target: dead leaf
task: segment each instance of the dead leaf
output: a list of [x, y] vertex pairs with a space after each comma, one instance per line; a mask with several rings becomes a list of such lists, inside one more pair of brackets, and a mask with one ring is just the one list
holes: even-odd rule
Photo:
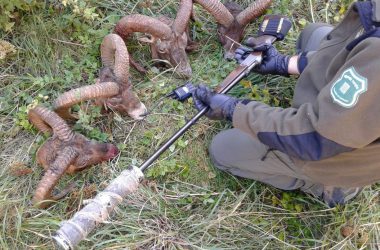
[[344, 225], [346, 226], [342, 226], [340, 230], [341, 235], [346, 238], [347, 237], [353, 236], [352, 235], [355, 231], [353, 227], [348, 225]]
[[12, 163], [9, 169], [11, 175], [14, 176], [18, 177], [30, 174], [34, 171], [31, 168], [27, 167], [25, 163], [21, 162], [15, 162], [13, 163]]
[[12, 54], [16, 53], [16, 49], [15, 46], [8, 42], [4, 40], [0, 40], [0, 60], [1, 60], [5, 59], [8, 55], [12, 55]]

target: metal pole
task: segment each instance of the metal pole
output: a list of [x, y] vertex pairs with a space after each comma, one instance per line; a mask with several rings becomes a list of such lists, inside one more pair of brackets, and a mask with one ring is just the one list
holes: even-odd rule
[[[208, 108], [204, 108], [199, 112], [166, 142], [148, 159], [139, 168], [133, 167], [125, 170], [115, 179], [109, 184], [105, 190], [101, 192], [84, 207], [73, 216], [70, 220], [63, 222], [60, 228], [53, 237], [54, 241], [60, 249], [72, 249], [93, 230], [96, 226], [105, 221], [116, 206], [121, 203], [126, 196], [136, 190], [144, 175], [142, 171], [150, 167], [152, 163], [195, 123], [207, 112]], [[215, 92], [225, 94], [245, 76], [247, 75], [254, 66], [261, 62], [261, 54], [253, 53], [246, 58], [219, 86]]]
[[[180, 137], [193, 125], [208, 111], [208, 108], [205, 108], [200, 111], [167, 141], [152, 155], [140, 166], [140, 170], [143, 171], [150, 167], [151, 164], [164, 152]], [[244, 60], [242, 64], [240, 69], [238, 68], [239, 71], [234, 80], [230, 82], [224, 87], [218, 93], [225, 94], [230, 90], [243, 78], [251, 71], [251, 69], [261, 62], [261, 52], [259, 55], [253, 53]]]

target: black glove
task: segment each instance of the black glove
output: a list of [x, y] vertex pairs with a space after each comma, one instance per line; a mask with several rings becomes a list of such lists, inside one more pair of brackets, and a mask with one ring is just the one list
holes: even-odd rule
[[286, 56], [279, 53], [275, 47], [271, 44], [257, 44], [257, 40], [252, 37], [247, 39], [245, 44], [249, 47], [243, 46], [239, 47], [235, 52], [235, 59], [240, 63], [253, 51], [259, 51], [263, 52], [263, 59], [262, 63], [253, 69], [253, 71], [264, 75], [267, 74], [272, 74], [276, 75], [289, 76], [288, 69], [289, 61], [291, 56]]
[[226, 119], [232, 122], [232, 118], [235, 107], [238, 102], [238, 99], [227, 95], [222, 94], [218, 94], [212, 91], [205, 85], [201, 84], [194, 90], [193, 94], [193, 98], [196, 109], [199, 111], [206, 107], [210, 107], [206, 115], [209, 118], [213, 120], [219, 120]]

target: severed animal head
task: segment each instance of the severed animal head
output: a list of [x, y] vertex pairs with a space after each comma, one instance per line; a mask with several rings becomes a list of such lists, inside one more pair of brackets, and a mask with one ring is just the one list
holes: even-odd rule
[[88, 139], [82, 135], [72, 131], [62, 118], [52, 111], [40, 106], [30, 110], [28, 114], [30, 122], [42, 132], [52, 134], [52, 136], [41, 146], [37, 152], [37, 162], [42, 165], [46, 171], [42, 179], [38, 185], [32, 201], [37, 207], [45, 208], [53, 201], [62, 198], [69, 190], [64, 191], [53, 197], [52, 192], [59, 180], [64, 173], [74, 173], [85, 169], [91, 166], [118, 156], [119, 150], [113, 144], [103, 143]]
[[64, 119], [75, 119], [75, 116], [70, 113], [70, 108], [74, 105], [83, 101], [94, 99], [96, 104], [105, 108], [106, 109], [112, 109], [122, 114], [127, 114], [134, 119], [137, 120], [143, 119], [147, 111], [146, 107], [139, 99], [133, 90], [131, 82], [129, 78], [129, 56], [127, 48], [122, 38], [115, 34], [108, 34], [103, 40], [101, 47], [101, 56], [103, 67], [100, 71], [99, 79], [97, 79], [96, 84], [86, 86], [71, 90], [63, 94], [56, 99], [53, 105], [56, 112]]
[[270, 6], [272, 0], [257, 0], [245, 9], [243, 9], [239, 4], [232, 2], [228, 2], [223, 4], [218, 0], [194, 0], [194, 2], [199, 4], [209, 12], [215, 18], [218, 23], [218, 34], [219, 40], [222, 44], [225, 51], [224, 58], [230, 60], [234, 58], [234, 52], [238, 46], [243, 37], [245, 27], [254, 19], [258, 17], [263, 14], [266, 9]]
[[150, 39], [143, 39], [142, 41], [147, 42], [151, 44], [151, 50], [152, 58], [167, 61], [175, 68], [175, 72], [181, 76], [187, 78], [191, 77], [192, 71], [186, 52], [191, 50], [193, 46], [189, 36], [188, 25], [192, 11], [192, 0], [181, 0], [179, 9], [175, 20], [165, 17], [155, 18], [137, 14], [127, 16], [122, 18], [116, 25], [115, 32], [120, 35], [123, 39], [127, 39], [132, 33], [137, 32], [146, 33], [150, 35]]

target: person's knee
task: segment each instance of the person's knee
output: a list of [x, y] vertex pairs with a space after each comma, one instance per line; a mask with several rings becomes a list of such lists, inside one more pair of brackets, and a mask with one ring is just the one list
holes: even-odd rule
[[249, 155], [251, 155], [255, 153], [257, 147], [252, 147], [252, 140], [249, 135], [239, 130], [235, 129], [229, 129], [223, 131], [219, 133], [213, 138], [209, 147], [209, 154], [212, 161], [215, 166], [220, 169], [225, 170], [232, 167], [236, 167], [236, 163], [241, 161]]
[[324, 37], [329, 33], [330, 33], [333, 28], [334, 27], [330, 25], [325, 23], [312, 23], [308, 25], [307, 25], [303, 31], [301, 33], [297, 41], [297, 53], [310, 51], [314, 51], [318, 49], [321, 42]]
[[213, 138], [209, 147], [209, 153], [210, 159], [213, 165], [219, 169], [225, 171], [227, 168], [224, 163], [225, 159], [223, 159], [223, 151], [227, 150], [225, 148], [224, 150], [225, 144], [225, 137], [223, 132], [219, 133]]

